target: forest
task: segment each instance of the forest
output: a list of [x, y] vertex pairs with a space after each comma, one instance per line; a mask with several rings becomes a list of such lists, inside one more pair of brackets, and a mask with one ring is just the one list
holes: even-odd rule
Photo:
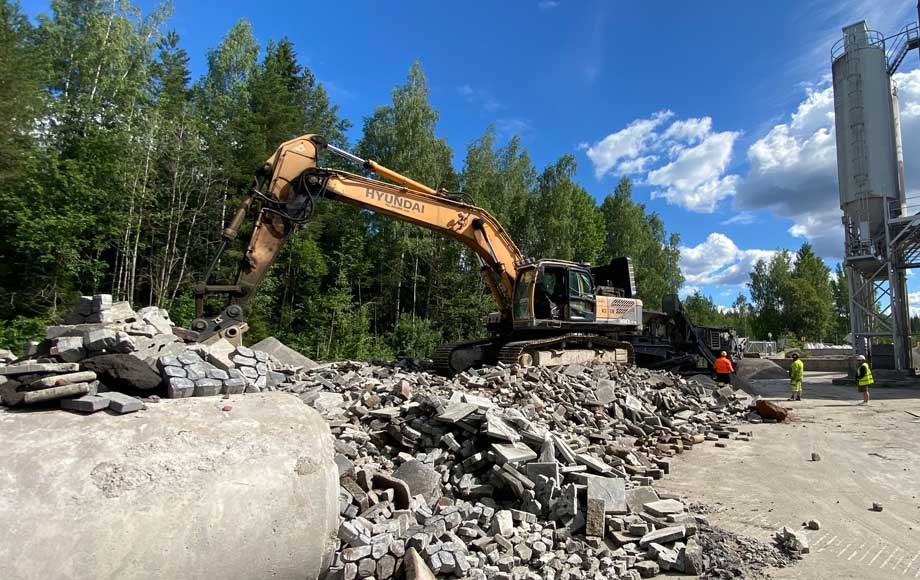
[[[647, 308], [658, 309], [663, 295], [681, 290], [680, 237], [642, 203], [635, 201], [628, 176], [601, 197], [576, 181], [576, 155], [565, 152], [547, 167], [536, 167], [518, 136], [503, 141], [490, 126], [472, 143], [450, 144], [438, 132], [439, 113], [431, 103], [423, 65], [417, 62], [367, 118], [346, 120], [289, 38], [275, 38], [260, 46], [249, 23], [241, 19], [207, 55], [206, 72], [194, 79], [180, 38], [170, 28], [168, 4], [146, 14], [128, 0], [53, 0], [48, 13], [29, 19], [17, 4], [4, 0], [0, 6], [0, 334], [0, 347], [17, 347], [42, 336], [44, 326], [62, 317], [80, 294], [108, 293], [137, 305], [155, 304], [168, 309], [178, 324], [189, 324], [194, 314], [192, 292], [218, 247], [220, 231], [251, 184], [254, 171], [281, 142], [305, 133], [321, 133], [331, 142], [436, 188], [460, 191], [496, 215], [526, 255], [599, 263], [624, 255], [633, 258], [639, 292]], [[271, 334], [317, 360], [427, 355], [441, 342], [481, 335], [485, 316], [494, 308], [473, 256], [459, 244], [410, 225], [332, 202], [319, 204], [315, 216], [284, 249], [260, 291], [247, 307], [251, 341]], [[731, 308], [721, 308], [697, 291], [685, 303], [699, 324], [730, 324], [746, 335], [841, 341], [846, 333], [846, 281], [842, 270], [831, 271], [806, 243], [795, 253], [783, 251], [757, 265]], [[241, 243], [224, 254], [214, 280], [231, 280], [243, 248]]]

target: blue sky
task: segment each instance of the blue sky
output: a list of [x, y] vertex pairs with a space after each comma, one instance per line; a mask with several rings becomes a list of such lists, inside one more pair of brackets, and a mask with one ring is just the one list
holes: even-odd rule
[[[196, 77], [205, 71], [207, 53], [239, 18], [249, 19], [260, 42], [285, 36], [293, 40], [303, 63], [310, 67], [354, 126], [351, 139], [358, 140], [363, 117], [389, 101], [393, 85], [403, 82], [412, 61], [420, 60], [428, 77], [433, 105], [441, 112], [439, 131], [454, 149], [458, 168], [468, 145], [492, 123], [502, 138], [519, 133], [539, 169], [567, 152], [577, 155], [579, 180], [598, 200], [611, 191], [622, 174], [634, 179], [636, 198], [661, 215], [669, 230], [680, 233], [687, 292], [697, 287], [721, 304], [729, 304], [743, 287], [752, 263], [780, 248], [796, 249], [808, 239], [832, 265], [841, 255], [842, 229], [837, 198], [832, 95], [829, 84], [830, 50], [844, 25], [866, 18], [871, 28], [890, 35], [918, 17], [912, 0], [813, 0], [758, 2], [619, 2], [555, 0], [440, 2], [310, 2], [177, 0], [169, 26], [179, 32]], [[920, 62], [916, 53], [908, 56], [895, 79], [900, 89], [908, 190], [920, 190]], [[46, 9], [48, 2], [28, 0], [22, 4], [31, 15]], [[911, 298], [920, 306], [920, 291]], [[153, 2], [139, 2], [147, 10]]]

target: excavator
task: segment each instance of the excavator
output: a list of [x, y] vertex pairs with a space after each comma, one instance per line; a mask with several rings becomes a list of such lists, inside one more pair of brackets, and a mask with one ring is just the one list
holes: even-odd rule
[[[201, 283], [195, 287], [196, 316], [191, 329], [193, 339], [207, 343], [222, 337], [238, 342], [245, 327], [244, 306], [252, 298], [287, 239], [308, 222], [319, 199], [342, 202], [432, 230], [466, 245], [478, 258], [483, 278], [499, 310], [487, 319], [488, 338], [443, 344], [433, 355], [435, 370], [448, 376], [476, 366], [498, 363], [547, 366], [598, 361], [635, 364], [637, 346], [646, 362], [668, 369], [668, 360], [678, 361], [676, 366], [704, 369], [709, 357], [704, 354], [676, 353], [663, 346], [661, 338], [643, 332], [643, 303], [637, 296], [631, 260], [622, 257], [602, 267], [556, 259], [525, 257], [496, 218], [483, 209], [467, 202], [464, 196], [426, 186], [370, 160], [362, 159], [333, 145], [320, 135], [304, 135], [281, 144], [256, 173], [253, 185], [222, 232], [220, 246]], [[234, 241], [250, 212], [255, 221], [233, 284], [208, 284], [210, 278], [228, 244]], [[321, 155], [334, 154], [381, 179], [320, 165]], [[205, 299], [216, 294], [227, 296], [227, 307], [216, 317], [204, 317]], [[653, 316], [656, 333], [677, 333], [694, 343], [685, 326], [662, 331], [661, 318]]]

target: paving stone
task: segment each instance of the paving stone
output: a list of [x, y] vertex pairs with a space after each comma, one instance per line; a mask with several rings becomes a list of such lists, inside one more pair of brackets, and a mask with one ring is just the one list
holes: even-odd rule
[[110, 402], [108, 398], [96, 395], [85, 395], [77, 398], [61, 399], [61, 409], [76, 411], [83, 413], [93, 413], [104, 409], [108, 407]]
[[603, 537], [605, 533], [605, 503], [603, 499], [593, 498], [589, 498], [587, 502], [585, 534], [591, 536]]
[[83, 337], [83, 347], [89, 351], [95, 351], [110, 350], [114, 348], [117, 343], [117, 336], [114, 330], [107, 328], [99, 328], [101, 329], [91, 330], [85, 333]]
[[247, 387], [247, 381], [243, 378], [230, 378], [224, 381], [223, 380], [222, 394], [242, 394]]
[[223, 382], [215, 379], [202, 378], [195, 381], [195, 387], [193, 396], [197, 397], [204, 396], [213, 396], [221, 394], [224, 384]]
[[195, 386], [194, 382], [186, 378], [178, 377], [174, 377], [167, 380], [167, 398], [181, 398], [190, 397], [194, 395]]
[[499, 510], [495, 515], [492, 522], [492, 534], [500, 534], [505, 537], [509, 537], [513, 534], [514, 528], [513, 520], [511, 512], [508, 510]]
[[109, 409], [119, 414], [124, 414], [138, 411], [145, 408], [144, 403], [139, 399], [117, 392], [106, 392], [99, 395], [109, 399]]
[[642, 578], [652, 578], [659, 574], [660, 568], [656, 562], [648, 561], [647, 560], [636, 563], [634, 568]]

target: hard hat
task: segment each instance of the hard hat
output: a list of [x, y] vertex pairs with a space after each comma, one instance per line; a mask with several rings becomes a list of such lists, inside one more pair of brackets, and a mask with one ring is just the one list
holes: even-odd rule
[[793, 359], [797, 359], [799, 358], [799, 354], [798, 353], [794, 353], [791, 355]]
[[720, 356], [725, 357], [727, 356], [727, 353], [725, 351], [721, 351]]
[[860, 354], [855, 358], [859, 361], [865, 361], [866, 359], [866, 357], [865, 356]]

